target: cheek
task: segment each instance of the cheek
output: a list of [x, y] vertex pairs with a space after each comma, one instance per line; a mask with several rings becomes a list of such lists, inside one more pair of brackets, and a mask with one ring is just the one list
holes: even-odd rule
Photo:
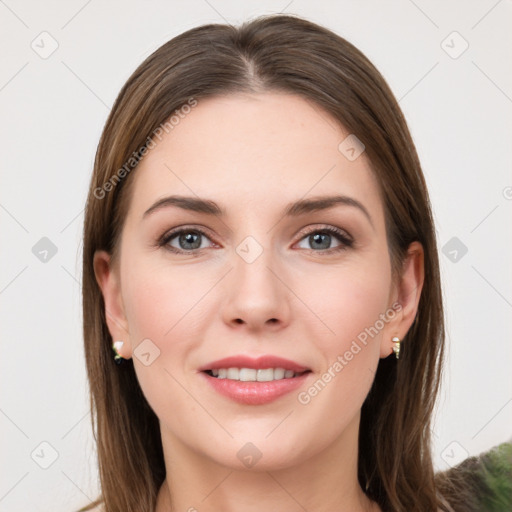
[[329, 296], [330, 307], [327, 316], [334, 332], [334, 336], [344, 345], [347, 341], [359, 338], [360, 342], [365, 337], [360, 334], [365, 332], [379, 321], [379, 316], [386, 311], [389, 292], [388, 281], [377, 275], [373, 276], [369, 274], [360, 275], [353, 273], [345, 278], [336, 289], [331, 292]]
[[[190, 355], [201, 346], [203, 328], [211, 321], [216, 308], [211, 306], [212, 294], [205, 301], [205, 296], [218, 280], [218, 276], [205, 269], [187, 270], [178, 266], [172, 268], [168, 263], [154, 262], [147, 257], [138, 257], [132, 256], [125, 258], [125, 269], [138, 269], [135, 271], [126, 271], [122, 277], [123, 287], [123, 298], [133, 351], [133, 361], [139, 382], [148, 401], [156, 411], [165, 410], [171, 405], [175, 410], [190, 400], [180, 384], [188, 387], [188, 380], [193, 373], [190, 367]], [[148, 357], [138, 357], [142, 354], [149, 352], [150, 364], [146, 365]]]
[[[187, 280], [182, 272], [148, 266], [143, 261], [136, 264], [137, 272], [127, 276], [123, 294], [126, 298], [125, 306], [130, 332], [130, 338], [134, 351], [132, 356], [135, 370], [139, 384], [148, 403], [161, 420], [173, 422], [172, 410], [179, 415], [186, 414], [189, 407], [190, 397], [185, 390], [190, 387], [184, 376], [188, 355], [198, 341], [193, 337], [190, 322], [191, 315], [195, 311], [194, 306], [199, 300], [204, 291], [190, 286], [191, 282]], [[150, 353], [149, 357], [144, 358], [144, 353]], [[174, 427], [179, 430], [179, 424]]]
[[137, 260], [127, 261], [127, 267], [136, 268], [137, 272], [129, 272], [124, 279], [123, 296], [126, 314], [130, 328], [130, 335], [135, 346], [142, 338], [151, 338], [161, 349], [166, 351], [166, 347], [179, 331], [185, 329], [196, 309], [201, 309], [201, 298], [210, 286], [208, 276], [203, 276], [200, 269], [193, 273], [185, 271], [179, 267], [174, 268], [164, 264], [153, 264], [141, 258]]
[[[322, 336], [317, 336], [316, 340], [325, 340], [324, 352], [330, 355], [339, 350], [348, 349], [351, 341], [355, 339], [364, 340], [364, 334], [369, 329], [377, 324], [379, 335], [383, 326], [380, 319], [387, 309], [391, 282], [390, 267], [384, 259], [370, 258], [365, 262], [355, 262], [326, 273], [320, 273], [308, 280], [303, 289], [303, 294], [307, 293], [307, 302], [311, 309], [322, 322], [317, 322], [322, 330]], [[375, 339], [379, 336], [375, 334], [371, 339]]]
[[318, 386], [319, 390], [325, 385], [334, 393], [321, 393], [339, 405], [350, 403], [358, 407], [362, 404], [373, 380], [380, 356], [380, 347], [385, 327], [391, 318], [386, 316], [391, 282], [390, 268], [384, 258], [368, 258], [364, 263], [360, 261], [337, 269], [333, 269], [332, 273], [318, 275], [304, 283], [303, 294], [308, 290], [308, 305], [316, 316], [309, 315], [313, 320], [305, 322], [309, 338], [314, 340], [315, 348], [322, 356], [321, 381]]
[[329, 287], [322, 292], [318, 287], [314, 294], [310, 294], [311, 307], [324, 322], [315, 322], [315, 327], [309, 331], [309, 335], [315, 340], [316, 350], [322, 354], [322, 367], [308, 387], [301, 391], [297, 398], [304, 420], [309, 422], [311, 429], [324, 432], [325, 439], [331, 439], [339, 435], [359, 411], [372, 385], [379, 360], [383, 323], [381, 319], [387, 308], [390, 280], [382, 263], [371, 268], [352, 269], [338, 272], [324, 281]]

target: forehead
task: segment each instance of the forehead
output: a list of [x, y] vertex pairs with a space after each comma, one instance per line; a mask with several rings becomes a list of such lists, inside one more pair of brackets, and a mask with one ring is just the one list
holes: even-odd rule
[[135, 190], [130, 210], [147, 209], [154, 200], [169, 194], [195, 195], [216, 200], [234, 208], [241, 205], [272, 208], [275, 203], [284, 204], [309, 195], [341, 193], [365, 199], [369, 209], [381, 209], [377, 183], [365, 154], [350, 161], [338, 147], [350, 135], [337, 121], [317, 105], [296, 95], [275, 92], [260, 94], [237, 94], [198, 100], [197, 105], [181, 118], [171, 131], [163, 135], [162, 140], [154, 139], [156, 146], [147, 153], [136, 169], [133, 186]]

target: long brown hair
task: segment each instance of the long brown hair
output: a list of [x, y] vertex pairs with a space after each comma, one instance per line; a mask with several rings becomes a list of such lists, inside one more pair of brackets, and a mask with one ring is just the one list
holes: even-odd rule
[[349, 42], [327, 29], [293, 15], [264, 15], [238, 26], [210, 24], [191, 29], [162, 45], [138, 67], [123, 87], [111, 111], [98, 146], [85, 214], [83, 260], [83, 330], [88, 378], [90, 387], [93, 431], [97, 444], [102, 496], [83, 511], [103, 501], [107, 512], [133, 511], [146, 512], [154, 510], [157, 494], [166, 474], [158, 420], [141, 392], [131, 360], [119, 367], [114, 362], [102, 293], [95, 279], [93, 257], [96, 250], [105, 249], [115, 257], [130, 198], [130, 182], [154, 132], [192, 100], [240, 92], [281, 91], [299, 95], [321, 108], [364, 143], [366, 152], [379, 183], [384, 204], [388, 244], [394, 277], [398, 276], [409, 244], [418, 240], [424, 248], [425, 279], [416, 318], [405, 338], [403, 354], [397, 362], [394, 356], [380, 360], [374, 383], [363, 405], [360, 425], [358, 475], [361, 488], [385, 511], [407, 511], [446, 510], [436, 485], [431, 454], [431, 416], [440, 384], [444, 343], [443, 305], [435, 232], [428, 193], [417, 154], [401, 110], [386, 82], [369, 60]]

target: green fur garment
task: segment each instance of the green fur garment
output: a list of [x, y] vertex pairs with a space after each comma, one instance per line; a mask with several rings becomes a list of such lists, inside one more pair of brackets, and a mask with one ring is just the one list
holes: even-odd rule
[[512, 442], [505, 442], [482, 454], [468, 458], [455, 467], [436, 475], [436, 479], [440, 490], [455, 512], [512, 512]]

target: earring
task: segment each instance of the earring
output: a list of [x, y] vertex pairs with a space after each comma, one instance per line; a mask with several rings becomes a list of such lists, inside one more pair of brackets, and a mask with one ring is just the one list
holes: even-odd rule
[[120, 355], [119, 351], [122, 347], [124, 343], [123, 341], [117, 341], [113, 343], [112, 348], [115, 353], [114, 359], [116, 363], [116, 364], [120, 365], [124, 360], [124, 358]]
[[396, 359], [399, 359], [400, 349], [400, 344], [401, 342], [400, 338], [399, 338], [395, 336], [395, 337], [392, 338], [392, 342], [394, 343], [393, 348], [393, 350], [396, 356]]

